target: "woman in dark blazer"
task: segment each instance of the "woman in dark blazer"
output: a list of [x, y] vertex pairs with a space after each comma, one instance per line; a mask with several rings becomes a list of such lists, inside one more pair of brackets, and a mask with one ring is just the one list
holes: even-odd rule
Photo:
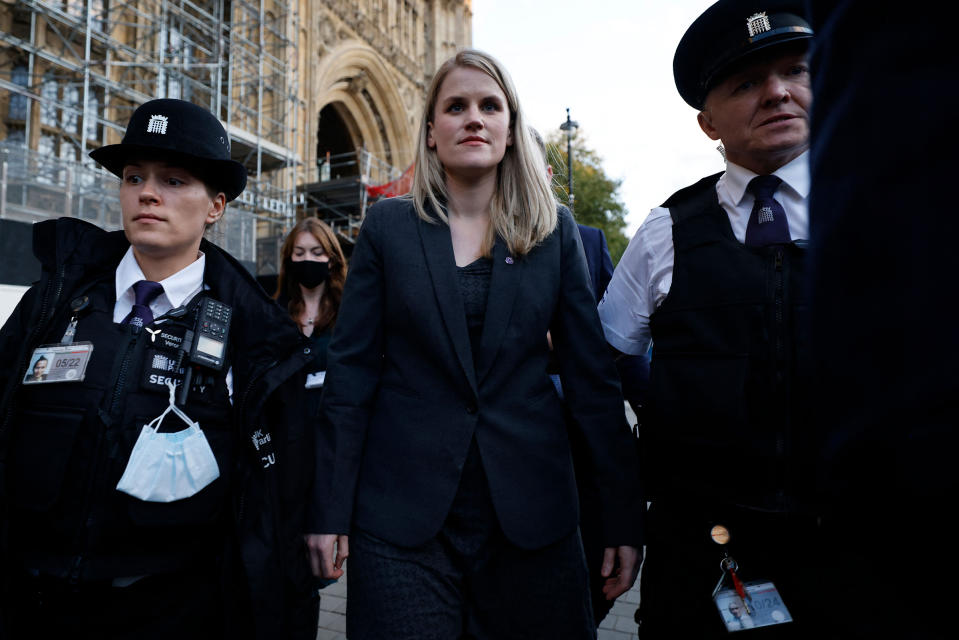
[[623, 419], [623, 403], [613, 362], [605, 346], [577, 227], [567, 209], [557, 207], [507, 72], [487, 54], [463, 50], [439, 69], [431, 84], [417, 144], [416, 170], [411, 196], [380, 202], [369, 210], [354, 250], [338, 321], [330, 346], [317, 477], [312, 551], [327, 578], [340, 576], [343, 559], [350, 554], [347, 630], [350, 639], [453, 639], [467, 633], [476, 638], [594, 638], [586, 570], [577, 528], [577, 492], [561, 403], [547, 374], [550, 330], [581, 442], [588, 448], [590, 475], [601, 497], [607, 597], [614, 598], [632, 585], [638, 569], [639, 520], [643, 505], [637, 492], [635, 450]]

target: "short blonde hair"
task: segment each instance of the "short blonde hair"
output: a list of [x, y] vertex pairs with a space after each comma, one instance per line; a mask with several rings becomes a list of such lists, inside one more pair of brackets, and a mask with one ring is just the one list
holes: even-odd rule
[[[495, 80], [504, 94], [509, 110], [513, 144], [508, 147], [498, 169], [496, 189], [490, 207], [491, 226], [484, 254], [489, 256], [496, 235], [504, 240], [513, 255], [525, 255], [553, 231], [557, 223], [556, 203], [544, 167], [545, 159], [530, 134], [511, 78], [499, 62], [486, 53], [467, 49], [459, 52], [440, 67], [432, 79], [422, 115], [416, 147], [416, 163], [410, 194], [419, 217], [429, 223], [449, 223], [444, 204], [448, 199], [444, 169], [435, 150], [430, 148], [427, 141], [440, 87], [448, 74], [455, 68], [473, 68], [482, 71]], [[427, 209], [427, 202], [431, 205], [433, 216]]]

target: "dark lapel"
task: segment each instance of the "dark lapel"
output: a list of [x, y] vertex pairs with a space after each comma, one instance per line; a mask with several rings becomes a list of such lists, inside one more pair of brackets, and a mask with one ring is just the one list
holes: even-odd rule
[[417, 223], [425, 257], [432, 281], [438, 305], [446, 328], [464, 372], [474, 393], [478, 395], [477, 378], [475, 371], [465, 313], [465, 309], [456, 276], [456, 268], [449, 228], [446, 224], [439, 222], [432, 224], [417, 218]]
[[482, 381], [495, 359], [511, 317], [515, 298], [521, 280], [525, 259], [511, 256], [504, 241], [497, 237], [492, 254], [492, 274], [483, 329], [479, 359], [476, 374], [477, 380]]

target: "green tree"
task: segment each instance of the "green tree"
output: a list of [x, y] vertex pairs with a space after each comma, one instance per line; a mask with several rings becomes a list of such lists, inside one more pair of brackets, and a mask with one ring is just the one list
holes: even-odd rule
[[[577, 129], [572, 138], [574, 210], [574, 217], [578, 223], [603, 229], [614, 265], [616, 265], [626, 248], [629, 240], [624, 233], [627, 210], [618, 193], [622, 181], [608, 176], [602, 165], [602, 159], [595, 150], [588, 147], [585, 137]], [[566, 165], [567, 151], [567, 141], [565, 132], [557, 131], [547, 137], [547, 158], [554, 171], [553, 188], [560, 202], [568, 205], [568, 182]]]

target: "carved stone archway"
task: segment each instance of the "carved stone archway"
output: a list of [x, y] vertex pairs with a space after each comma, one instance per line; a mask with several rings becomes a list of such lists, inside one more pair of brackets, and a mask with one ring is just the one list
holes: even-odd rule
[[326, 105], [337, 103], [338, 109], [348, 111], [348, 120], [355, 124], [356, 132], [351, 132], [376, 157], [402, 169], [412, 162], [414, 133], [410, 124], [409, 115], [394, 77], [396, 73], [375, 49], [358, 40], [346, 40], [339, 43], [322, 56], [313, 76], [313, 85], [316, 89], [311, 110], [315, 116]]

